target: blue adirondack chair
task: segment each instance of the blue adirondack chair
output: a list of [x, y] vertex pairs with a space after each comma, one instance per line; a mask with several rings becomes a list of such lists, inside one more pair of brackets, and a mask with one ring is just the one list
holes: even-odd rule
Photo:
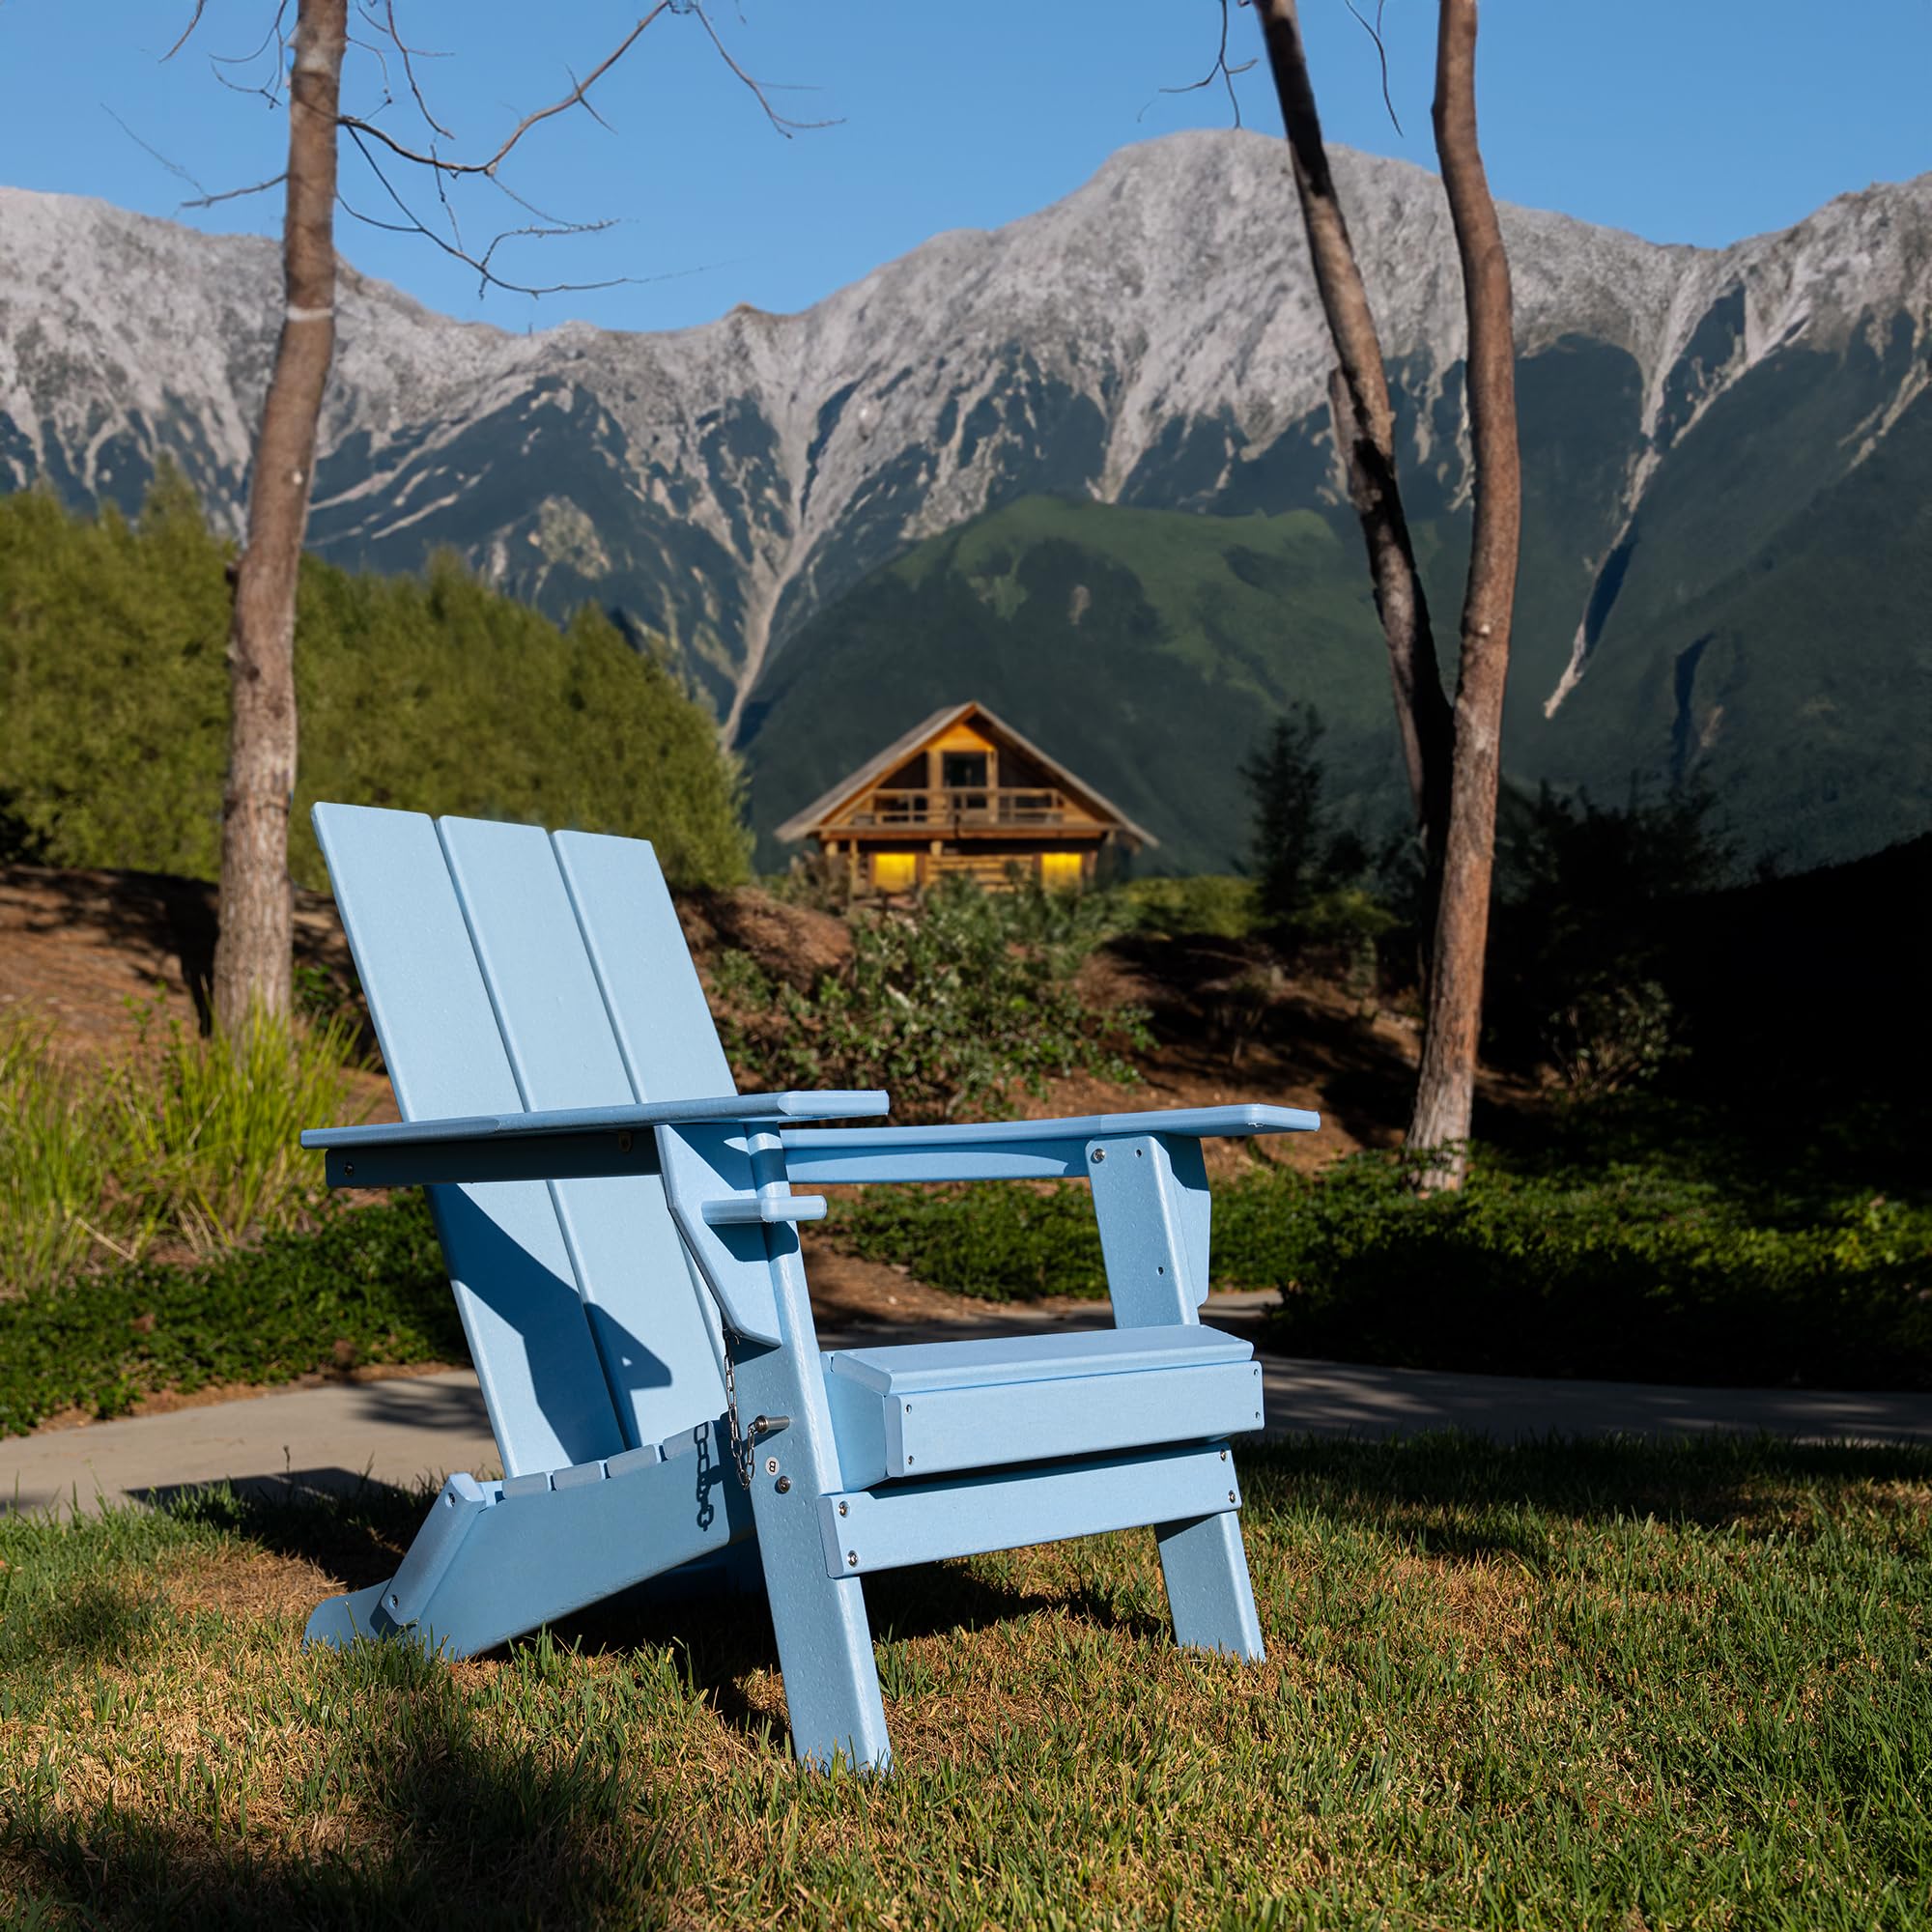
[[[307, 1131], [334, 1185], [426, 1185], [505, 1473], [501, 1481], [451, 1476], [392, 1578], [317, 1607], [308, 1639], [404, 1638], [458, 1656], [478, 1652], [604, 1597], [753, 1541], [775, 1628], [796, 1754], [883, 1769], [890, 1752], [864, 1597], [864, 1577], [883, 1569], [1138, 1525], [1154, 1526], [1179, 1642], [1254, 1660], [1263, 1647], [1238, 1524], [1239, 1489], [1227, 1441], [1263, 1424], [1262, 1376], [1248, 1344], [1199, 1324], [1208, 1285], [1209, 1201], [1199, 1139], [1312, 1128], [1315, 1115], [1256, 1105], [964, 1126], [824, 1128], [785, 1123], [882, 1116], [884, 1093], [737, 1094], [651, 846], [623, 838], [326, 804], [313, 817], [404, 1123]], [[792, 1182], [955, 1181], [1077, 1176], [1091, 1182], [1112, 1298], [1111, 1329], [819, 1351], [795, 1226], [826, 1209]]]

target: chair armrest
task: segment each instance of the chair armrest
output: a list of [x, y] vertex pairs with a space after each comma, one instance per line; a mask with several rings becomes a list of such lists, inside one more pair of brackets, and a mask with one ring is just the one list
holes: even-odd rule
[[556, 1179], [658, 1172], [655, 1129], [661, 1126], [748, 1125], [783, 1121], [875, 1117], [890, 1111], [885, 1092], [838, 1090], [714, 1097], [303, 1130], [300, 1145], [326, 1153], [328, 1185], [388, 1186], [526, 1179]]
[[1321, 1125], [1319, 1114], [1259, 1103], [987, 1123], [846, 1129], [781, 1128], [788, 1176], [795, 1182], [941, 1181], [1085, 1176], [1093, 1143], [1149, 1135], [1187, 1139], [1313, 1130]]

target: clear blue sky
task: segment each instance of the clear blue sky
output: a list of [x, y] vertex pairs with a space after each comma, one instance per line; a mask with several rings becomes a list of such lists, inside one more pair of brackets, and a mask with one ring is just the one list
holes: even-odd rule
[[[719, 32], [752, 73], [810, 89], [772, 96], [791, 113], [838, 124], [781, 140], [687, 16], [662, 16], [592, 95], [609, 128], [579, 113], [533, 132], [504, 178], [546, 211], [618, 224], [601, 237], [511, 244], [504, 266], [536, 282], [627, 274], [664, 279], [544, 299], [476, 295], [474, 275], [423, 242], [341, 223], [338, 242], [349, 259], [439, 308], [517, 327], [584, 317], [606, 326], [649, 328], [701, 322], [739, 302], [794, 310], [947, 227], [996, 225], [1066, 194], [1118, 147], [1181, 127], [1229, 125], [1226, 93], [1161, 94], [1208, 67], [1219, 27], [1217, 0], [714, 0]], [[1488, 0], [1479, 68], [1484, 142], [1497, 193], [1663, 240], [1714, 244], [1791, 223], [1838, 192], [1932, 169], [1932, 0], [1882, 0], [1833, 10], [1780, 0]], [[241, 185], [280, 169], [284, 121], [258, 97], [222, 87], [208, 57], [243, 53], [260, 40], [272, 0], [210, 0], [196, 36], [168, 66], [157, 59], [191, 12], [191, 0], [0, 0], [0, 183], [99, 196], [137, 211], [170, 215], [192, 190], [136, 144], [136, 135], [213, 189]], [[558, 96], [620, 38], [642, 11], [639, 0], [394, 0], [409, 38], [448, 57], [421, 63], [425, 88], [464, 155], [491, 148], [524, 112]], [[1303, 0], [1313, 68], [1330, 139], [1427, 163], [1434, 10], [1425, 0], [1386, 0], [1398, 135], [1382, 109], [1374, 47], [1342, 0]], [[215, 230], [270, 232], [280, 206], [274, 194], [183, 217]], [[461, 203], [470, 237], [529, 218], [486, 189]], [[1279, 136], [1272, 94], [1259, 70], [1237, 82], [1246, 125]], [[344, 98], [365, 112], [380, 101], [384, 80], [371, 54], [353, 52]], [[384, 213], [382, 189], [346, 155], [342, 185], [357, 207]], [[1259, 50], [1255, 18], [1235, 11], [1234, 57]], [[403, 98], [381, 116], [400, 135], [422, 132]], [[228, 74], [261, 81], [262, 63]]]

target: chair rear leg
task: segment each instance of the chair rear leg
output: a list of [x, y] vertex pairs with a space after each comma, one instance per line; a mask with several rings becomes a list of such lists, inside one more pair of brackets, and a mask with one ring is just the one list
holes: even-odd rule
[[1262, 1662], [1264, 1652], [1236, 1509], [1155, 1526], [1176, 1639], [1182, 1647], [1229, 1655], [1252, 1662]]

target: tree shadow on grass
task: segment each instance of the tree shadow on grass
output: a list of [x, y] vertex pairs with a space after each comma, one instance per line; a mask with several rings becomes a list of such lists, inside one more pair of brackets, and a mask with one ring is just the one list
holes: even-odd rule
[[1871, 1485], [1924, 1486], [1932, 1482], [1932, 1446], [1805, 1444], [1764, 1435], [1719, 1435], [1686, 1440], [1609, 1438], [1497, 1443], [1484, 1437], [1446, 1432], [1380, 1444], [1311, 1439], [1248, 1449], [1242, 1457], [1249, 1505], [1267, 1513], [1306, 1510], [1342, 1527], [1376, 1530], [1447, 1557], [1512, 1556], [1540, 1574], [1549, 1556], [1545, 1523], [1551, 1520], [1606, 1523], [1633, 1520], [1790, 1534], [1808, 1498], [1824, 1500]]
[[128, 1661], [155, 1625], [157, 1605], [155, 1597], [108, 1577], [83, 1576], [34, 1601], [7, 1600], [0, 1621], [0, 1673], [42, 1676], [84, 1665]]
[[188, 1521], [242, 1538], [274, 1554], [309, 1561], [353, 1590], [392, 1576], [433, 1502], [436, 1491], [426, 1486], [412, 1492], [340, 1468], [297, 1470], [232, 1484], [161, 1486], [141, 1492], [139, 1500]]
[[324, 1925], [557, 1925], [663, 1923], [669, 1898], [694, 1873], [689, 1793], [649, 1790], [623, 1775], [621, 1724], [554, 1725], [551, 1738], [526, 1743], [513, 1724], [493, 1735], [476, 1693], [460, 1689], [447, 1669], [406, 1646], [359, 1646], [330, 1662], [303, 1718], [327, 1733], [328, 1763], [293, 1835], [283, 1833], [272, 1851], [242, 1830], [217, 1828], [206, 1799], [190, 1790], [80, 1812], [61, 1804], [52, 1782], [32, 1790], [0, 1828], [0, 1847], [43, 1898], [80, 1911], [83, 1923], [112, 1928]]

